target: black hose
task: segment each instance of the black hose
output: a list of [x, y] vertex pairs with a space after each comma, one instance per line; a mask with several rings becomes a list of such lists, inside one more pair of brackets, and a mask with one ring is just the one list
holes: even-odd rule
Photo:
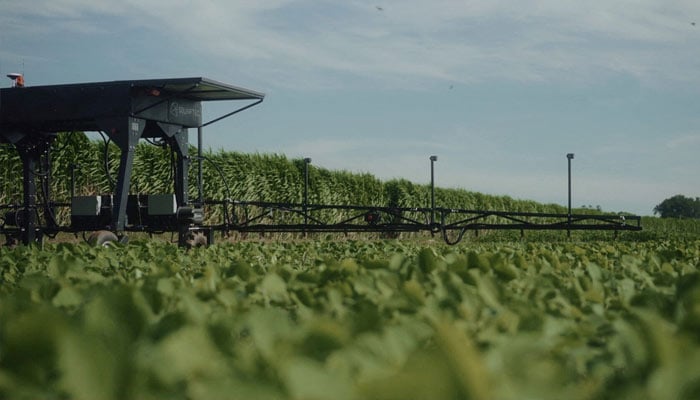
[[466, 231], [466, 228], [462, 228], [459, 233], [456, 239], [457, 240], [451, 241], [449, 238], [447, 234], [447, 229], [443, 228], [442, 230], [443, 234], [443, 238], [446, 244], [451, 245], [455, 245], [459, 243], [462, 239]]

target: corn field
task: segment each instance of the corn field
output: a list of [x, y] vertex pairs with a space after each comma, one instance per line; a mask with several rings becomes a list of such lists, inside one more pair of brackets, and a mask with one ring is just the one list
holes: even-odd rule
[[[303, 159], [290, 159], [280, 154], [246, 154], [221, 150], [214, 152], [209, 150], [204, 153], [203, 168], [203, 192], [205, 199], [303, 203], [304, 163]], [[310, 204], [355, 205], [386, 207], [428, 207], [430, 203], [430, 187], [401, 179], [382, 181], [368, 173], [357, 174], [346, 171], [334, 171], [315, 166], [309, 166], [308, 200]], [[91, 139], [81, 132], [58, 135], [52, 147], [52, 181], [50, 190], [55, 201], [68, 201], [70, 197], [70, 170], [75, 167], [76, 195], [111, 194], [116, 179], [120, 152], [115, 144]], [[172, 193], [174, 168], [169, 148], [142, 141], [137, 147], [131, 180], [130, 192], [142, 194]], [[507, 196], [492, 196], [460, 189], [435, 188], [436, 205], [444, 208], [553, 213], [566, 213], [565, 207], [553, 204], [543, 204], [532, 201], [517, 200]], [[11, 146], [3, 145], [0, 149], [0, 204], [19, 204], [22, 200], [22, 168], [17, 152]], [[197, 171], [196, 157], [192, 157], [189, 170], [189, 196], [194, 199], [197, 195], [196, 175]], [[342, 217], [343, 210], [322, 210], [322, 218]], [[222, 211], [212, 208], [207, 214], [212, 221], [221, 217]], [[196, 154], [195, 148], [190, 148], [190, 155]], [[105, 151], [109, 162], [104, 161]]]

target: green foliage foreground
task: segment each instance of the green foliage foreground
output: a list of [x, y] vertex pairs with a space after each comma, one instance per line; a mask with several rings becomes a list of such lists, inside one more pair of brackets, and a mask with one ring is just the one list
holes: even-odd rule
[[424, 247], [408, 242], [339, 242], [237, 243], [185, 251], [167, 243], [141, 242], [122, 247], [98, 248], [72, 244], [47, 245], [43, 250], [34, 247], [0, 248], [0, 398], [151, 399], [497, 399], [700, 398], [700, 240], [674, 240], [637, 243], [483, 243], [460, 247]]

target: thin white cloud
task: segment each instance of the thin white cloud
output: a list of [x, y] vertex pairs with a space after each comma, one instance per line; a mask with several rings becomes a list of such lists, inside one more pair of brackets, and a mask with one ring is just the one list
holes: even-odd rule
[[74, 19], [82, 19], [92, 14], [108, 15], [125, 14], [129, 8], [125, 2], [98, 0], [59, 0], [55, 1], [47, 0], [35, 0], [31, 2], [21, 1], [7, 1], [3, 3], [3, 10], [5, 14], [19, 16], [36, 16], [49, 18], [53, 20], [57, 20], [69, 18]]
[[518, 81], [596, 79], [605, 74], [626, 74], [645, 81], [668, 80], [700, 82], [700, 56], [696, 50], [700, 37], [700, 27], [691, 26], [692, 15], [700, 15], [700, 3], [687, 1], [661, 2], [649, 0], [587, 1], [542, 0], [530, 2], [514, 0], [464, 2], [455, 0], [434, 1], [412, 0], [382, 2], [382, 11], [375, 9], [376, 2], [362, 1], [345, 2], [289, 0], [255, 2], [237, 1], [146, 0], [117, 2], [102, 0], [42, 0], [30, 2], [5, 2], [0, 11], [12, 18], [40, 17], [48, 33], [51, 23], [69, 30], [88, 31], [101, 29], [100, 15], [116, 16], [126, 23], [162, 32], [188, 47], [202, 51], [223, 63], [240, 62], [249, 73], [266, 74], [265, 79], [279, 86], [294, 86], [297, 82], [314, 83], [313, 75], [328, 80], [328, 73], [338, 74], [336, 85], [347, 81], [347, 76], [382, 84], [396, 86], [409, 81], [418, 86], [431, 81], [469, 82], [496, 79]]
[[[447, 151], [451, 148], [448, 144], [416, 140], [394, 140], [386, 139], [386, 135], [378, 135], [377, 139], [372, 137], [337, 139], [321, 139], [309, 141], [296, 142], [292, 144], [282, 144], [287, 154], [298, 154], [304, 156], [319, 156], [325, 159], [333, 160], [331, 168], [337, 168], [343, 160], [338, 160], [339, 156], [350, 154], [364, 155], [370, 158], [384, 158], [386, 152], [422, 155], [431, 152]], [[351, 160], [354, 164], [357, 160]]]
[[670, 149], [687, 149], [690, 147], [700, 147], [700, 134], [690, 134], [692, 135], [687, 135], [676, 137], [670, 140], [666, 143], [666, 147]]
[[304, 142], [285, 147], [285, 152], [291, 155], [298, 154], [302, 156], [315, 155], [323, 157], [334, 157], [340, 154], [351, 151], [356, 152], [364, 147], [364, 143], [360, 141], [347, 139], [346, 140], [326, 139], [321, 139], [308, 142]]

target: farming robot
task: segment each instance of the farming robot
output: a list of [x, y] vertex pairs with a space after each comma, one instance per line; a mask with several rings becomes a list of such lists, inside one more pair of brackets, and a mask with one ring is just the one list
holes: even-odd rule
[[[265, 94], [200, 77], [101, 82], [36, 86], [25, 86], [22, 74], [8, 74], [14, 84], [9, 88], [0, 88], [0, 144], [14, 146], [22, 163], [23, 189], [22, 201], [14, 204], [0, 204], [0, 232], [8, 242], [35, 243], [60, 232], [91, 233], [91, 239], [99, 245], [125, 239], [128, 232], [176, 233], [181, 246], [214, 242], [214, 232], [381, 232], [390, 233], [427, 231], [442, 234], [447, 243], [457, 243], [467, 231], [510, 229], [524, 231], [533, 229], [630, 231], [641, 230], [640, 217], [634, 216], [571, 214], [556, 214], [436, 208], [433, 185], [430, 206], [409, 208], [389, 206], [308, 204], [306, 195], [301, 203], [281, 203], [224, 199], [204, 199], [202, 176], [202, 128], [262, 103]], [[120, 152], [117, 178], [113, 193], [75, 196], [75, 167], [71, 171], [71, 192], [70, 199], [54, 200], [51, 193], [51, 145], [60, 133], [76, 131], [101, 133], [117, 146]], [[174, 193], [139, 194], [129, 192], [136, 147], [141, 139], [164, 142], [173, 154], [174, 166], [173, 182]], [[227, 101], [237, 104], [230, 112], [208, 121], [203, 121], [202, 102]], [[189, 196], [188, 170], [193, 159], [197, 164], [197, 199]], [[223, 207], [223, 221], [212, 223], [205, 218], [205, 210], [212, 207]], [[188, 132], [197, 128], [197, 156], [189, 155]], [[70, 224], [61, 224], [55, 216], [58, 208], [69, 208]]]

